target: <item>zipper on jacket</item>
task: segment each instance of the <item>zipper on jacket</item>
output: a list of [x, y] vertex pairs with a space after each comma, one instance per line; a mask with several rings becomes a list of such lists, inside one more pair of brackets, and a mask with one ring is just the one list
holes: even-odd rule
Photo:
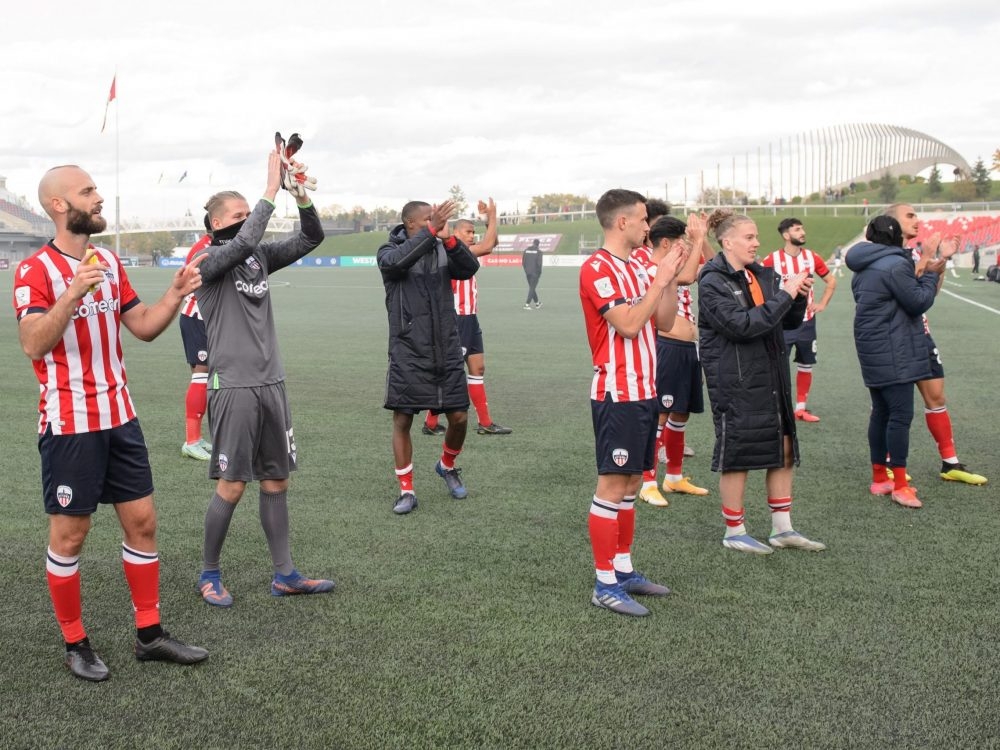
[[719, 468], [720, 472], [725, 470], [725, 463], [724, 459], [725, 457], [726, 435], [726, 415], [724, 412], [721, 417], [722, 424], [721, 425], [721, 433], [719, 459]]

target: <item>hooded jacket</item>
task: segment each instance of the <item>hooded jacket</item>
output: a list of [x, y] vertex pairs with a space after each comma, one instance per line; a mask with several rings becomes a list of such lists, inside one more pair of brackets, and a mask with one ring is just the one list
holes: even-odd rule
[[389, 327], [387, 380], [384, 406], [388, 409], [431, 409], [443, 411], [467, 410], [469, 401], [463, 354], [457, 329], [451, 281], [473, 278], [479, 267], [478, 261], [465, 244], [455, 238], [449, 249], [425, 227], [408, 238], [403, 224], [399, 224], [390, 233], [388, 240], [377, 252], [377, 261], [385, 288]]
[[799, 456], [786, 347], [782, 330], [801, 326], [807, 301], [805, 296], [792, 297], [780, 288], [781, 278], [773, 269], [754, 263], [747, 267], [757, 277], [765, 303], [754, 307], [745, 274], [731, 266], [720, 252], [704, 265], [699, 275], [698, 289], [700, 354], [711, 404], [716, 437], [712, 463], [712, 471], [738, 471], [783, 467], [785, 463], [783, 433], [791, 434], [794, 464], [798, 464]]
[[875, 388], [896, 384], [912, 383], [931, 377], [928, 347], [921, 317], [932, 305], [936, 294], [938, 274], [927, 271], [917, 279], [910, 251], [901, 247], [862, 241], [848, 250], [845, 263], [854, 273], [851, 285], [855, 301], [854, 336], [856, 349], [865, 386]]

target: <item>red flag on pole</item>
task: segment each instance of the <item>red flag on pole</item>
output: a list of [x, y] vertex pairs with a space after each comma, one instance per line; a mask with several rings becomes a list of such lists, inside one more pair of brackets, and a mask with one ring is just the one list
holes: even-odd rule
[[102, 122], [101, 133], [103, 133], [105, 129], [107, 118], [108, 109], [111, 103], [116, 97], [116, 73], [113, 78], [105, 109], [104, 118]]

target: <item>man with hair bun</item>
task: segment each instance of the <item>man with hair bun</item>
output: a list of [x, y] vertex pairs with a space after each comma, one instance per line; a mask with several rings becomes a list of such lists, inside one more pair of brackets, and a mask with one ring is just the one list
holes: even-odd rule
[[[782, 281], [775, 271], [756, 262], [760, 244], [756, 225], [749, 217], [719, 209], [708, 218], [708, 229], [713, 233], [722, 251], [705, 264], [699, 276], [699, 318], [700, 352], [711, 404], [716, 437], [711, 469], [721, 472], [720, 491], [725, 528], [723, 547], [761, 556], [772, 553], [774, 547], [822, 551], [826, 545], [809, 539], [793, 529], [791, 519], [793, 468], [799, 461], [794, 411], [790, 393], [790, 379], [783, 330], [801, 326], [812, 281], [804, 270]], [[747, 533], [744, 521], [744, 495], [749, 470], [766, 469], [765, 481], [771, 518], [770, 547]]]
[[670, 588], [650, 581], [633, 568], [631, 554], [635, 525], [635, 500], [644, 472], [655, 467], [655, 435], [657, 416], [655, 381], [656, 371], [655, 317], [657, 326], [669, 330], [676, 314], [676, 276], [686, 257], [687, 247], [679, 243], [662, 257], [653, 276], [631, 253], [645, 241], [649, 229], [644, 196], [631, 190], [616, 189], [606, 192], [597, 203], [597, 215], [604, 232], [604, 246], [586, 259], [580, 271], [579, 290], [594, 371], [590, 394], [598, 478], [589, 513], [588, 526], [597, 578], [591, 598], [592, 604], [626, 616], [646, 616], [650, 610], [633, 599], [632, 595], [667, 596]]

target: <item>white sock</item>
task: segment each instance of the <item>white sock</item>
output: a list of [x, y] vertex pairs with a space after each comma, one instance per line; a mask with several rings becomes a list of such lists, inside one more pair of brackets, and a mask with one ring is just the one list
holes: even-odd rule
[[741, 524], [735, 527], [726, 526], [725, 538], [746, 534], [745, 524]]
[[793, 529], [790, 519], [790, 511], [778, 511], [771, 513], [772, 527], [772, 535], [778, 534], [793, 530]]
[[617, 572], [630, 573], [634, 572], [630, 553], [617, 553], [613, 560], [614, 568]]
[[614, 570], [606, 571], [598, 569], [596, 571], [596, 577], [599, 582], [605, 584], [612, 585], [617, 583], [617, 579]]

